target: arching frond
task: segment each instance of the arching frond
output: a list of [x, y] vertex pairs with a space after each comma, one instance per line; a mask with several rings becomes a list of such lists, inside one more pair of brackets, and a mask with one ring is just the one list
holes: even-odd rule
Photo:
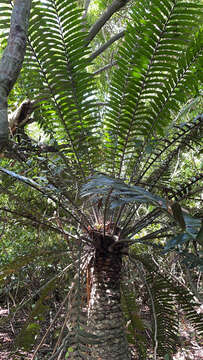
[[[154, 143], [154, 149], [152, 142], [151, 154], [147, 158], [143, 165], [143, 169], [139, 172], [135, 181], [144, 181], [145, 175], [149, 169], [153, 172], [147, 177], [146, 181], [149, 185], [151, 190], [156, 182], [156, 185], [159, 180], [168, 169], [172, 161], [176, 159], [180, 151], [188, 148], [192, 142], [196, 142], [201, 141], [201, 138], [203, 130], [203, 116], [199, 115], [192, 121], [174, 126], [174, 128], [170, 129], [170, 138], [165, 137], [161, 139], [157, 139]], [[162, 162], [161, 158], [169, 149], [170, 152]], [[159, 162], [159, 166], [153, 171], [153, 166]]]
[[[139, 269], [139, 263], [141, 264], [146, 273], [142, 275], [145, 277], [146, 292], [150, 292], [147, 302], [152, 309], [152, 313], [155, 312], [153, 334], [156, 330], [157, 350], [158, 354], [163, 356], [167, 353], [173, 353], [179, 344], [178, 320], [177, 313], [174, 309], [178, 306], [184, 311], [184, 314], [198, 332], [200, 335], [203, 330], [202, 321], [202, 317], [197, 314], [195, 307], [197, 304], [194, 300], [193, 296], [186, 287], [176, 283], [173, 278], [169, 278], [166, 274], [161, 272], [159, 268], [152, 262], [149, 256], [140, 256], [135, 254], [132, 249], [132, 255], [131, 259], [133, 262]], [[154, 336], [152, 336], [152, 340], [155, 340]], [[153, 308], [152, 305], [152, 300], [153, 302]]]
[[82, 25], [81, 12], [77, 7], [76, 1], [68, 1], [48, 0], [45, 4], [34, 1], [30, 24], [28, 42], [28, 47], [25, 67], [35, 73], [37, 77], [29, 79], [30, 85], [34, 91], [40, 92], [40, 97], [45, 99], [38, 116], [45, 131], [51, 128], [55, 133], [56, 140], [69, 146], [68, 152], [69, 156], [74, 155], [73, 160], [78, 168], [79, 173], [84, 177], [87, 169], [91, 170], [93, 162], [98, 161], [98, 156], [96, 157], [98, 146], [98, 136], [95, 132], [98, 120], [98, 113], [95, 106], [95, 94], [92, 79], [85, 69], [87, 65], [87, 56], [89, 52], [88, 48], [85, 44], [86, 33]]
[[198, 79], [198, 70], [194, 71], [194, 65], [197, 63], [202, 50], [201, 33], [193, 38], [189, 43], [186, 39], [187, 34], [192, 31], [194, 35], [201, 8], [196, 4], [190, 4], [178, 0], [174, 1], [160, 1], [158, 7], [156, 1], [152, 1], [150, 7], [144, 10], [141, 3], [134, 8], [131, 15], [131, 21], [128, 25], [126, 32], [125, 39], [120, 48], [117, 59], [118, 68], [114, 71], [110, 93], [109, 110], [106, 115], [105, 125], [106, 137], [106, 149], [109, 168], [112, 173], [120, 176], [125, 174], [132, 175], [134, 158], [132, 154], [135, 150], [136, 142], [145, 138], [145, 143], [156, 131], [163, 135], [163, 129], [171, 120], [171, 111], [177, 111], [181, 102], [185, 100], [185, 94], [195, 86], [194, 75]]

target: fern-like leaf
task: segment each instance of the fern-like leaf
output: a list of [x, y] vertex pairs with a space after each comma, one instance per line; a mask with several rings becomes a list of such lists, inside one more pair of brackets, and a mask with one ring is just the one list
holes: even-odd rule
[[49, 129], [55, 130], [55, 137], [61, 143], [69, 144], [69, 156], [73, 155], [73, 162], [78, 166], [78, 170], [84, 179], [86, 170], [91, 169], [93, 160], [97, 151], [98, 138], [95, 134], [98, 117], [96, 114], [95, 101], [95, 94], [92, 79], [85, 69], [87, 65], [87, 56], [89, 51], [85, 44], [86, 33], [83, 28], [81, 16], [81, 12], [77, 7], [76, 1], [68, 1], [48, 0], [45, 4], [34, 1], [29, 31], [29, 45], [28, 47], [25, 67], [35, 72], [36, 78], [29, 79], [31, 88], [40, 90], [40, 96], [46, 99], [41, 108], [41, 124], [46, 132]]
[[154, 131], [163, 134], [163, 129], [171, 120], [171, 111], [177, 111], [181, 102], [185, 100], [184, 93], [195, 86], [192, 77], [194, 73], [194, 65], [202, 49], [201, 34], [188, 44], [186, 38], [188, 33], [195, 30], [200, 14], [201, 6], [184, 3], [178, 0], [174, 1], [164, 1], [153, 1], [146, 11], [140, 3], [139, 13], [137, 13], [138, 4], [131, 13], [131, 22], [128, 26], [123, 44], [121, 45], [117, 60], [119, 68], [114, 72], [110, 94], [109, 110], [106, 116], [106, 149], [111, 171], [119, 176], [128, 172], [128, 167], [132, 168], [131, 154], [135, 151], [136, 140], [140, 140], [144, 137], [150, 138]]

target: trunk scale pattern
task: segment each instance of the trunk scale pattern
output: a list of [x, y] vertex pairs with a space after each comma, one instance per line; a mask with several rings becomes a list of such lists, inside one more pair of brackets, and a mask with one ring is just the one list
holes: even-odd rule
[[[94, 360], [130, 360], [127, 341], [124, 328], [124, 324], [122, 311], [120, 303], [121, 294], [120, 293], [120, 285], [122, 261], [122, 255], [121, 251], [114, 251], [110, 252], [106, 249], [96, 246], [95, 254], [90, 267], [90, 276], [91, 286], [88, 313], [88, 323], [92, 332], [100, 338], [103, 336], [101, 344], [95, 345], [91, 348], [91, 355]], [[102, 240], [103, 244], [105, 243], [105, 239]]]

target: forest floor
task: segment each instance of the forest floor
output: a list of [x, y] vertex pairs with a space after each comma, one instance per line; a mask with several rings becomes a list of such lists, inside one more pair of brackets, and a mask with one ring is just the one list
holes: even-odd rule
[[[18, 332], [25, 320], [25, 314], [22, 313], [16, 316], [14, 320], [6, 321], [1, 321], [8, 318], [9, 309], [4, 307], [0, 307], [0, 320], [1, 318], [0, 327], [0, 360], [31, 360], [33, 355], [33, 351], [24, 351], [18, 348], [14, 350], [15, 339]], [[203, 338], [197, 337], [196, 333], [190, 324], [183, 319], [182, 317], [180, 327], [180, 337], [181, 349], [173, 356], [173, 360], [203, 360]], [[39, 360], [47, 358], [47, 354], [51, 351], [52, 345], [47, 341], [40, 350], [40, 354], [36, 356], [34, 360]], [[201, 312], [203, 312], [203, 305], [200, 309]], [[157, 360], [165, 360], [162, 358], [157, 358]], [[153, 354], [151, 358], [149, 355], [149, 359], [153, 359]], [[139, 360], [138, 358], [134, 358], [134, 360]]]

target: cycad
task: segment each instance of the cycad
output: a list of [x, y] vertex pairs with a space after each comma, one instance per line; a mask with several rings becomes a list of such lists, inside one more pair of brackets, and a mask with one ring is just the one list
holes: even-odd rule
[[[188, 147], [198, 146], [202, 133], [202, 115], [183, 124], [173, 121], [189, 96], [198, 96], [199, 83], [201, 79], [202, 33], [199, 25], [201, 17], [201, 6], [195, 2], [171, 1], [166, 0], [147, 2], [146, 8], [140, 0], [130, 9], [130, 19], [116, 57], [110, 86], [106, 95], [107, 106], [99, 112], [96, 87], [91, 72], [91, 50], [89, 42], [92, 35], [86, 31], [76, 1], [47, 0], [43, 3], [33, 0], [22, 82], [31, 100], [38, 100], [42, 104], [36, 109], [35, 116], [44, 132], [51, 138], [55, 154], [41, 156], [42, 148], [37, 147], [30, 139], [16, 146], [18, 156], [24, 155], [24, 174], [29, 167], [28, 150], [36, 167], [29, 171], [29, 177], [18, 175], [19, 164], [13, 172], [1, 166], [0, 171], [7, 175], [2, 184], [2, 193], [6, 193], [14, 207], [13, 214], [28, 218], [34, 224], [41, 222], [43, 226], [66, 235], [78, 252], [78, 260], [72, 257], [78, 270], [75, 295], [69, 299], [76, 302], [70, 311], [74, 324], [56, 351], [59, 355], [68, 351], [69, 356], [77, 358], [125, 359], [129, 358], [120, 305], [120, 285], [123, 256], [129, 256], [133, 262], [133, 246], [138, 243], [145, 243], [156, 247], [162, 252], [182, 246], [190, 241], [195, 241], [200, 228], [200, 220], [186, 214], [179, 204], [173, 205], [174, 200], [179, 202], [185, 198], [185, 191], [190, 192], [191, 182], [194, 191], [198, 192], [202, 174], [195, 174], [195, 178], [182, 179], [180, 188], [175, 188], [175, 182], [170, 183], [175, 159]], [[153, 312], [163, 313], [163, 303], [172, 313], [172, 308], [166, 296], [169, 290], [165, 281], [158, 276], [150, 293]], [[176, 321], [172, 327], [173, 315], [169, 321], [159, 326], [169, 327], [171, 337], [164, 347], [161, 335], [153, 335], [155, 352], [173, 351], [176, 343]], [[10, 183], [11, 190], [4, 187], [9, 177], [19, 180], [18, 190], [25, 191], [25, 185], [33, 188], [30, 194], [33, 202], [24, 205], [22, 197], [14, 198], [12, 191], [14, 183]], [[80, 290], [87, 271], [87, 323], [80, 311]], [[50, 218], [57, 210], [60, 220], [54, 226]], [[114, 1], [118, 9], [129, 1]], [[165, 286], [163, 294], [156, 298], [156, 290]], [[43, 207], [36, 210], [39, 196]], [[48, 206], [51, 214], [41, 216]], [[139, 260], [148, 272], [147, 262]], [[199, 326], [198, 318], [194, 317], [195, 325]], [[179, 226], [179, 236], [173, 237]], [[10, 210], [4, 205], [4, 212]], [[7, 148], [7, 152], [11, 155], [12, 151]], [[162, 239], [160, 243], [153, 240]], [[87, 350], [85, 343], [90, 345]], [[164, 246], [169, 237], [169, 242]]]

